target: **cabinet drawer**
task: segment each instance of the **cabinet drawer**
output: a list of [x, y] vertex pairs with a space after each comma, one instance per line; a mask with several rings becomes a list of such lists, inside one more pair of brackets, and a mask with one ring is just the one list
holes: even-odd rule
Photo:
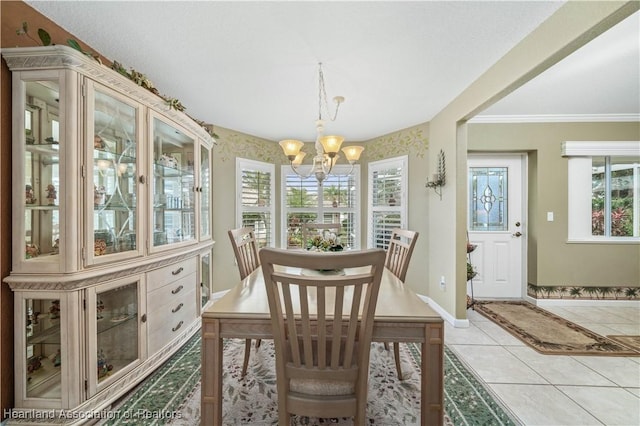
[[[148, 350], [150, 355], [159, 350], [173, 339], [177, 337], [187, 329], [197, 317], [196, 312], [196, 293], [193, 291], [186, 294], [184, 301], [181, 301], [174, 305], [168, 304], [150, 312], [148, 328]], [[180, 309], [175, 309], [183, 303]]]
[[147, 277], [148, 287], [150, 290], [154, 290], [171, 283], [176, 280], [188, 275], [196, 272], [197, 264], [196, 257], [189, 259], [166, 266], [155, 270], [148, 273]]
[[192, 273], [184, 277], [152, 291], [147, 293], [147, 311], [152, 312], [157, 308], [166, 304], [171, 303], [181, 298], [183, 294], [196, 290], [196, 273]]
[[184, 319], [185, 315], [189, 318], [195, 317], [196, 305], [196, 295], [195, 288], [181, 295], [181, 297], [176, 297], [167, 303], [160, 306], [151, 306], [148, 310], [148, 332], [152, 334], [162, 328], [171, 328], [178, 324], [180, 319]]

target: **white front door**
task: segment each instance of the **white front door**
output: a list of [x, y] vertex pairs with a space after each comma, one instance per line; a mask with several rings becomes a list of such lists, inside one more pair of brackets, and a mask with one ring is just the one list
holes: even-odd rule
[[[473, 297], [478, 298], [521, 298], [526, 294], [525, 265], [524, 259], [526, 235], [525, 209], [523, 203], [526, 199], [525, 179], [523, 173], [526, 157], [519, 155], [470, 155], [468, 159], [468, 223], [469, 241], [478, 247], [469, 254], [469, 260], [477, 274], [473, 279]], [[468, 282], [468, 294], [471, 294], [471, 282]]]

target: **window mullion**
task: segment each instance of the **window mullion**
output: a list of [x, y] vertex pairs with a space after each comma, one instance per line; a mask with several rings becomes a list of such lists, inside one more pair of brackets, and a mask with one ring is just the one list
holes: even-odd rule
[[607, 156], [605, 159], [605, 165], [604, 176], [605, 186], [604, 209], [604, 235], [610, 238], [611, 234], [611, 172], [611, 157]]

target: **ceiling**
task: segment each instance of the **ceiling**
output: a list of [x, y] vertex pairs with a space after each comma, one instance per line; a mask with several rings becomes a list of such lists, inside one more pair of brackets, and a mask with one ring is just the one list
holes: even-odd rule
[[[271, 1], [171, 1], [142, 2], [88, 1], [27, 1], [31, 6], [110, 59], [145, 74], [164, 95], [179, 99], [193, 118], [270, 140], [293, 138], [312, 142], [316, 136], [315, 121], [318, 116], [318, 62], [322, 62], [330, 108], [335, 95], [345, 96], [336, 121], [326, 123], [326, 134], [340, 134], [352, 141], [366, 140], [428, 121], [565, 2], [539, 1], [357, 1], [353, 2]], [[565, 115], [640, 115], [640, 13], [636, 13], [481, 114], [495, 118]]]

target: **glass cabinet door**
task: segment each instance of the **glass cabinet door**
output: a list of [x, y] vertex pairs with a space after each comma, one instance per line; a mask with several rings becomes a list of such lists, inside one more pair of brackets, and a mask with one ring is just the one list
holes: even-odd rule
[[51, 298], [33, 299], [24, 299], [24, 312], [26, 317], [24, 362], [26, 367], [26, 378], [24, 398], [61, 399], [61, 392], [62, 384], [61, 367], [62, 363], [61, 328], [61, 300]]
[[194, 155], [195, 139], [178, 128], [163, 121], [152, 115], [153, 152], [152, 156], [153, 166], [153, 174], [151, 186], [152, 202], [152, 220], [151, 239], [153, 248], [195, 241], [196, 236], [195, 209], [195, 184]]
[[89, 176], [87, 180], [87, 201], [92, 212], [89, 218], [88, 247], [90, 263], [96, 263], [107, 260], [135, 255], [139, 253], [138, 206], [138, 144], [140, 127], [138, 123], [140, 115], [138, 107], [105, 88], [89, 84], [94, 89], [89, 91], [88, 104], [90, 121], [88, 128]]
[[61, 139], [61, 122], [59, 111], [63, 110], [60, 98], [60, 86], [58, 81], [42, 81], [25, 81], [24, 106], [24, 151], [23, 164], [15, 165], [17, 171], [21, 176], [25, 192], [19, 205], [24, 205], [23, 242], [23, 254], [22, 260], [26, 262], [25, 267], [31, 270], [43, 270], [43, 264], [48, 264], [55, 268], [59, 262], [61, 219], [61, 211], [64, 198], [60, 192], [62, 186], [61, 173], [63, 169], [61, 147], [66, 142]]
[[210, 149], [203, 145], [201, 145], [200, 152], [200, 171], [199, 176], [200, 186], [198, 187], [200, 216], [199, 218], [200, 222], [200, 240], [211, 238], [211, 166]]
[[114, 378], [120, 376], [131, 369], [140, 362], [142, 358], [140, 340], [141, 332], [140, 297], [141, 278], [137, 280], [129, 279], [107, 284], [91, 290], [87, 302], [87, 321], [89, 325], [90, 341], [96, 343], [88, 345], [89, 375], [89, 392], [90, 396], [101, 389]]

